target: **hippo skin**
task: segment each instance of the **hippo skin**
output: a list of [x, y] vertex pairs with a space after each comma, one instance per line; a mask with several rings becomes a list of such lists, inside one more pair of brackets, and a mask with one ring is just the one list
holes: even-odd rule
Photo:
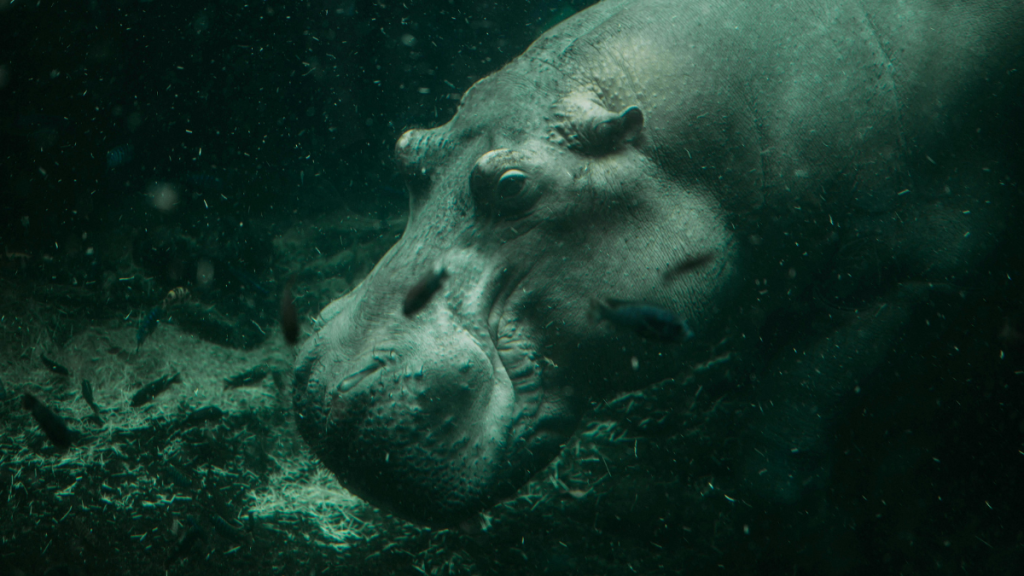
[[[413, 521], [452, 526], [510, 496], [557, 456], [592, 403], [728, 358], [759, 409], [734, 424], [747, 457], [739, 471], [747, 497], [792, 501], [828, 476], [831, 415], [858, 386], [899, 386], [890, 356], [912, 318], [938, 294], [967, 287], [1006, 235], [1019, 194], [1024, 63], [1024, 3], [1016, 1], [881, 0], [873, 1], [608, 0], [583, 11], [544, 34], [522, 55], [466, 92], [453, 119], [437, 128], [404, 132], [394, 151], [410, 193], [410, 216], [403, 236], [354, 290], [323, 309], [297, 360], [295, 395], [300, 431], [324, 464], [357, 496]], [[684, 317], [697, 336], [683, 342], [650, 341], [594, 317], [594, 300], [607, 298], [652, 304]], [[402, 313], [403, 298], [419, 281], [443, 270], [448, 275], [427, 306], [409, 317]], [[766, 335], [763, 329], [774, 318], [800, 318]]]

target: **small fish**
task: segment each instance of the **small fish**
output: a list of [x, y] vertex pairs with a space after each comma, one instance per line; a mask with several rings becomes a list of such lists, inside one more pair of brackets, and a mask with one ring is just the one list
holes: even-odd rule
[[294, 345], [298, 342], [299, 330], [297, 312], [292, 294], [292, 283], [290, 280], [282, 290], [280, 302], [280, 322], [285, 341], [290, 345]]
[[213, 525], [216, 532], [226, 539], [237, 541], [245, 540], [245, 535], [242, 528], [239, 528], [234, 526], [218, 514], [211, 514], [208, 518]]
[[187, 520], [192, 526], [185, 535], [179, 542], [165, 564], [165, 568], [170, 568], [176, 561], [190, 553], [195, 544], [205, 536], [204, 532], [192, 518], [188, 516]]
[[156, 306], [149, 311], [142, 321], [136, 335], [137, 347], [137, 352], [144, 341], [156, 328], [159, 319], [162, 315], [164, 311], [164, 306]]
[[40, 359], [44, 366], [52, 372], [64, 376], [69, 376], [70, 374], [67, 368], [49, 359], [41, 354]]
[[216, 406], [206, 406], [191, 413], [180, 421], [179, 426], [183, 428], [194, 426], [205, 422], [218, 420], [223, 417], [224, 412]]
[[180, 488], [187, 490], [191, 489], [192, 485], [192, 481], [182, 472], [173, 465], [168, 464], [165, 469], [166, 475], [171, 481], [174, 484]]
[[106, 160], [108, 169], [113, 169], [128, 163], [132, 160], [134, 153], [134, 146], [129, 143], [115, 147], [106, 153]]
[[25, 114], [14, 117], [13, 127], [25, 130], [50, 129], [59, 132], [67, 131], [71, 126], [71, 122], [67, 118], [46, 114]]
[[672, 342], [692, 338], [694, 334], [685, 320], [681, 320], [673, 313], [657, 306], [636, 302], [630, 302], [610, 299], [605, 301], [594, 300], [594, 304], [600, 317], [619, 327], [631, 330], [647, 339], [668, 342]]
[[23, 396], [23, 408], [31, 411], [33, 417], [51, 442], [58, 448], [63, 450], [69, 448], [72, 442], [72, 433], [66, 426], [61, 418], [46, 406], [30, 394], [26, 393]]
[[81, 383], [82, 394], [84, 399], [93, 411], [98, 419], [99, 417], [99, 409], [94, 400], [93, 390], [91, 385], [88, 380], [83, 379]]
[[88, 380], [82, 379], [81, 386], [83, 397], [86, 402], [90, 407], [94, 406], [94, 397], [92, 388], [91, 384]]
[[259, 383], [270, 373], [270, 369], [264, 365], [259, 365], [249, 370], [224, 380], [225, 385], [225, 389], [231, 389], [243, 386], [251, 386]]
[[211, 191], [217, 191], [223, 189], [223, 181], [218, 177], [210, 174], [198, 172], [186, 172], [183, 179], [186, 183], [202, 190]]
[[445, 269], [441, 268], [440, 270], [430, 272], [426, 275], [410, 289], [405, 298], [403, 304], [403, 314], [407, 317], [411, 317], [423, 309], [431, 300], [435, 294], [439, 291], [448, 275]]
[[183, 303], [189, 300], [190, 294], [186, 288], [182, 287], [176, 287], [168, 292], [161, 304], [161, 305], [165, 310], [175, 305]]
[[252, 274], [241, 269], [239, 269], [226, 262], [223, 262], [229, 272], [244, 284], [249, 286], [258, 292], [264, 295], [269, 295], [272, 293], [267, 288], [263, 286], [259, 280]]
[[386, 185], [382, 185], [380, 188], [381, 191], [385, 193], [384, 195], [393, 197], [397, 199], [406, 199], [408, 196], [408, 191], [403, 187], [398, 187]]
[[667, 282], [673, 280], [679, 276], [693, 271], [709, 263], [714, 260], [714, 253], [707, 253], [697, 256], [688, 258], [666, 271], [662, 276], [663, 280]]
[[139, 407], [151, 401], [158, 395], [163, 392], [180, 379], [180, 373], [176, 373], [172, 376], [163, 376], [147, 385], [138, 391], [132, 398], [131, 403], [131, 407]]

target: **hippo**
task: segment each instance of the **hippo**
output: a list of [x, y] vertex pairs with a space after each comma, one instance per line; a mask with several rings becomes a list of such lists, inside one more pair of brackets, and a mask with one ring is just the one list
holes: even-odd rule
[[[739, 472], [751, 495], [789, 502], [828, 476], [832, 413], [861, 386], [899, 387], [891, 356], [907, 327], [937, 294], [953, 294], [969, 285], [999, 248], [1018, 204], [1024, 81], [1024, 4], [1015, 1], [861, 0], [750, 2], [739, 0], [605, 0], [545, 32], [522, 55], [467, 90], [454, 117], [440, 127], [404, 131], [394, 150], [409, 193], [409, 219], [403, 235], [358, 286], [323, 309], [296, 359], [295, 408], [301, 436], [347, 489], [371, 503], [417, 523], [454, 526], [510, 497], [557, 456], [593, 403], [673, 378], [713, 362], [728, 362], [756, 410], [734, 424], [749, 457]], [[657, 338], [607, 321], [597, 310], [606, 302], [634, 303], [686, 321], [687, 338]]]

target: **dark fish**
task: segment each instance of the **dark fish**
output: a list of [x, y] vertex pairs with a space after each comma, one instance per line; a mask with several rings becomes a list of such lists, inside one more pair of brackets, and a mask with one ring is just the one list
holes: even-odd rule
[[290, 345], [296, 345], [299, 334], [299, 327], [296, 308], [292, 294], [292, 283], [290, 280], [282, 290], [280, 302], [280, 323], [285, 341]]
[[92, 408], [94, 405], [94, 398], [93, 391], [91, 385], [88, 380], [82, 379], [81, 386], [83, 397], [88, 405]]
[[197, 188], [210, 191], [215, 191], [223, 189], [223, 181], [218, 177], [210, 174], [197, 172], [188, 172], [184, 174], [184, 181], [188, 184]]
[[139, 407], [149, 402], [180, 379], [180, 373], [176, 373], [172, 376], [164, 376], [152, 382], [141, 389], [133, 396], [131, 403], [131, 407]]
[[224, 414], [222, 410], [215, 406], [206, 406], [191, 413], [180, 421], [180, 426], [184, 428], [197, 425], [206, 422], [219, 420]]
[[92, 387], [88, 380], [83, 379], [81, 385], [83, 398], [93, 411], [99, 419], [99, 409], [95, 402]]
[[192, 488], [192, 481], [183, 473], [174, 466], [172, 465], [167, 465], [166, 470], [166, 475], [177, 487], [187, 490]]
[[178, 560], [189, 554], [196, 543], [202, 539], [205, 535], [203, 531], [191, 517], [186, 518], [191, 525], [191, 527], [175, 548], [165, 564], [165, 568], [169, 568]]
[[156, 306], [151, 309], [142, 321], [136, 335], [137, 347], [137, 352], [144, 341], [155, 329], [158, 323], [159, 318], [161, 317], [164, 311], [163, 306]]
[[606, 320], [619, 327], [631, 330], [643, 337], [648, 339], [669, 342], [692, 338], [693, 334], [685, 320], [681, 320], [673, 313], [657, 306], [635, 302], [629, 302], [610, 299], [605, 301], [594, 301], [595, 305], [601, 318]]
[[34, 146], [45, 147], [50, 146], [56, 143], [59, 136], [67, 132], [73, 126], [68, 119], [44, 114], [31, 114], [23, 115], [12, 118], [5, 113], [0, 119], [0, 133], [17, 135], [26, 137]]
[[72, 442], [72, 435], [60, 417], [30, 394], [26, 393], [23, 396], [23, 408], [31, 411], [33, 417], [53, 444], [60, 449], [66, 449], [70, 447]]
[[116, 168], [125, 164], [126, 164], [132, 160], [134, 153], [134, 146], [129, 143], [115, 147], [107, 152], [106, 157], [107, 167], [110, 169]]
[[223, 262], [229, 272], [244, 284], [248, 285], [263, 295], [269, 295], [272, 293], [267, 288], [263, 286], [257, 278], [252, 274], [237, 268], [226, 262]]
[[688, 258], [666, 271], [663, 275], [663, 281], [670, 281], [681, 275], [691, 272], [709, 263], [714, 260], [714, 253], [707, 253], [705, 254]]
[[386, 185], [382, 185], [380, 188], [386, 195], [401, 199], [406, 199], [408, 196], [408, 191], [402, 187], [397, 187]]
[[215, 531], [223, 537], [229, 540], [240, 541], [245, 539], [245, 535], [242, 529], [234, 526], [218, 514], [211, 514], [209, 517], [210, 522], [214, 525]]
[[403, 304], [403, 314], [407, 317], [411, 317], [420, 311], [427, 305], [442, 286], [443, 282], [448, 276], [445, 268], [439, 270], [430, 272], [425, 276], [410, 289], [405, 298]]
[[47, 369], [57, 374], [65, 376], [69, 376], [70, 372], [66, 368], [59, 364], [49, 359], [43, 355], [39, 356], [41, 361]]
[[264, 365], [259, 365], [249, 370], [224, 380], [226, 389], [231, 389], [243, 386], [251, 386], [259, 383], [270, 373], [270, 369]]
[[68, 130], [71, 126], [70, 120], [66, 118], [53, 115], [43, 114], [25, 114], [15, 117], [14, 126], [26, 130], [33, 130], [42, 128], [54, 130], [60, 132]]

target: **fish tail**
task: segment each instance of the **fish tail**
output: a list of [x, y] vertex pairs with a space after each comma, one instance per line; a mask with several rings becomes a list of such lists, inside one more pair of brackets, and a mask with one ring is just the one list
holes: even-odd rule
[[591, 299], [591, 306], [590, 315], [592, 321], [597, 322], [608, 319], [609, 315], [611, 312], [611, 308], [606, 300], [593, 297]]
[[695, 335], [695, 333], [690, 326], [687, 319], [682, 320], [683, 333], [684, 339], [688, 340], [693, 338]]

